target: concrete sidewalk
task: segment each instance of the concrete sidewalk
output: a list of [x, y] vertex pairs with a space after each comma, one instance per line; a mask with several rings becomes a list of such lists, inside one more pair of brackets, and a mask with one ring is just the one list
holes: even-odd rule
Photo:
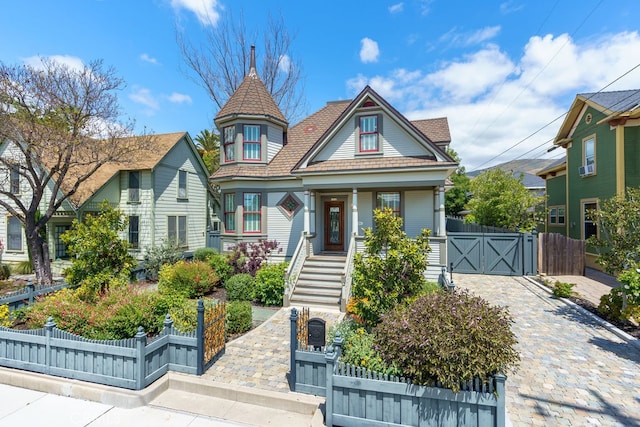
[[586, 268], [584, 276], [565, 275], [557, 276], [543, 276], [549, 283], [549, 287], [552, 288], [556, 281], [567, 283], [571, 283], [577, 285], [572, 289], [579, 296], [593, 303], [596, 307], [599, 305], [601, 296], [609, 293], [614, 288], [620, 286], [620, 283], [612, 276], [594, 269]]
[[127, 409], [101, 403], [32, 390], [23, 388], [0, 384], [0, 426], [14, 427], [20, 426], [75, 427], [130, 426], [134, 425], [140, 427], [165, 426], [204, 427], [241, 426], [246, 425], [210, 417], [148, 406]]

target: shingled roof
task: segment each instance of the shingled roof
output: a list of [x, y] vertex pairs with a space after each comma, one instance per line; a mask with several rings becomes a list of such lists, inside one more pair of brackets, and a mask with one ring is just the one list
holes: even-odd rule
[[[178, 133], [160, 134], [149, 137], [149, 146], [135, 156], [123, 162], [110, 162], [103, 165], [99, 168], [85, 181], [81, 184], [78, 189], [69, 199], [73, 206], [78, 207], [82, 205], [113, 177], [120, 171], [135, 170], [144, 170], [153, 169], [161, 160], [176, 144], [187, 132], [176, 132]], [[62, 188], [65, 192], [69, 190], [63, 183]], [[82, 171], [74, 171], [70, 170], [70, 174], [79, 173]]]
[[451, 142], [451, 137], [447, 118], [445, 117], [438, 118], [418, 120], [411, 121], [411, 123], [431, 141], [437, 144], [447, 144]]
[[250, 70], [238, 88], [228, 100], [215, 117], [216, 122], [228, 118], [247, 115], [271, 118], [282, 123], [283, 125], [287, 125], [286, 119], [257, 73], [255, 63], [255, 47], [251, 46], [251, 55]]

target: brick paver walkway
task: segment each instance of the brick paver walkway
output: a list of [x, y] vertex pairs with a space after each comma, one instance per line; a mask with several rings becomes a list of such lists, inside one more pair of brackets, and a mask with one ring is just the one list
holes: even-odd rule
[[[219, 382], [280, 392], [289, 392], [289, 387], [286, 376], [289, 370], [290, 356], [290, 308], [282, 308], [269, 319], [250, 332], [237, 339], [227, 343], [225, 354], [205, 373], [203, 377]], [[343, 317], [338, 311], [333, 312], [319, 311], [311, 308], [309, 317], [319, 317], [325, 320], [327, 329]]]
[[507, 382], [507, 410], [513, 426], [537, 426], [560, 425], [583, 426], [640, 426], [640, 351], [597, 324], [573, 308], [556, 299], [522, 277], [510, 277], [454, 274], [454, 281], [457, 287], [466, 288], [494, 304], [507, 305], [515, 320], [514, 331], [518, 337], [522, 361], [518, 371], [509, 375]]

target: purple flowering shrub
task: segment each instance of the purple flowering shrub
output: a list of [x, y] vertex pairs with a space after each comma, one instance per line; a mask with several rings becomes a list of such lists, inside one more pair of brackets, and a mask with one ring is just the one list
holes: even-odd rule
[[261, 240], [257, 242], [240, 242], [234, 248], [228, 262], [233, 268], [232, 275], [245, 273], [255, 277], [263, 262], [267, 261], [270, 254], [275, 252], [278, 253], [282, 252], [282, 248], [279, 248], [279, 243], [275, 240]]
[[467, 291], [435, 292], [421, 296], [408, 305], [400, 305], [393, 310], [381, 316], [381, 321], [373, 331], [375, 338], [374, 347], [385, 362], [398, 368], [405, 377], [411, 378], [414, 384], [430, 386], [439, 381], [442, 387], [449, 388], [456, 392], [460, 390], [460, 384], [478, 377], [485, 381], [491, 375], [516, 368], [521, 358], [514, 347], [518, 342], [511, 328], [513, 321], [506, 308], [492, 305], [482, 298], [470, 295]]

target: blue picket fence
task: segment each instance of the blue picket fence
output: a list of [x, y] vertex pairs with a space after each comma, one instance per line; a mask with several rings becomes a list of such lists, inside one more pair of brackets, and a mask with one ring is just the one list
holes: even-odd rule
[[299, 342], [298, 333], [301, 329], [297, 310], [293, 307], [291, 317], [291, 344], [290, 387], [292, 391], [326, 397], [325, 425], [330, 426], [404, 426], [445, 425], [483, 427], [487, 426], [504, 427], [506, 422], [505, 401], [505, 375], [495, 375], [486, 382], [476, 381], [463, 384], [460, 391], [456, 393], [449, 389], [414, 385], [408, 379], [388, 376], [339, 362], [342, 340], [338, 333], [331, 348], [315, 350]]

